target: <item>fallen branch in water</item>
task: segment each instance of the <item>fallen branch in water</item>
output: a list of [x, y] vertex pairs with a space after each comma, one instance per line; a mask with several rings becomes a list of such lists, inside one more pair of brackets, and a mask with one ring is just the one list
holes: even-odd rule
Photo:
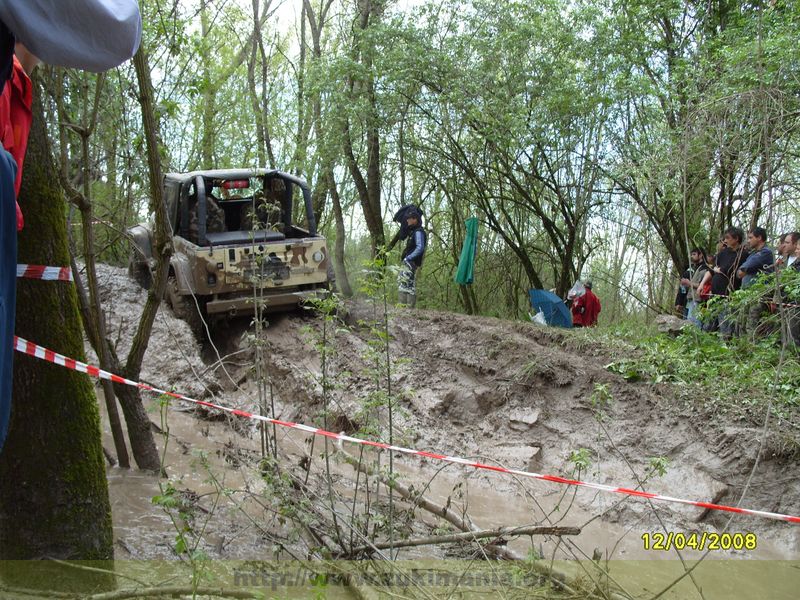
[[530, 527], [508, 527], [489, 530], [470, 531], [461, 533], [398, 541], [392, 545], [387, 542], [376, 543], [372, 546], [365, 546], [357, 547], [352, 550], [353, 554], [369, 551], [373, 548], [378, 549], [387, 549], [391, 547], [413, 547], [470, 541], [475, 539], [500, 538], [505, 536], [538, 535], [570, 536], [581, 534], [581, 528], [574, 527], [528, 526]]
[[264, 599], [264, 591], [251, 592], [238, 589], [201, 587], [195, 589], [191, 586], [167, 586], [161, 587], [136, 588], [83, 596], [84, 600], [125, 600], [133, 598], [175, 596], [189, 595], [193, 596], [205, 596], [243, 599]]
[[[337, 450], [345, 462], [368, 476], [374, 476], [384, 485], [391, 488], [412, 504], [444, 519], [463, 532], [460, 541], [476, 540], [479, 534], [488, 531], [479, 528], [466, 514], [462, 517], [449, 508], [449, 505], [441, 505], [417, 492], [413, 489], [365, 464], [348, 453], [343, 447], [339, 446]], [[547, 565], [542, 560], [525, 563], [533, 570], [550, 579], [557, 587], [570, 594], [578, 596], [576, 589], [580, 584], [578, 580], [565, 572]], [[524, 559], [520, 554], [504, 545], [488, 545], [482, 547], [483, 551], [502, 559], [520, 561]], [[595, 593], [609, 600], [622, 600], [630, 597], [611, 590], [604, 592], [598, 588]], [[386, 548], [399, 546], [400, 542], [389, 543], [381, 542], [380, 547]], [[513, 531], [520, 528], [507, 528]]]

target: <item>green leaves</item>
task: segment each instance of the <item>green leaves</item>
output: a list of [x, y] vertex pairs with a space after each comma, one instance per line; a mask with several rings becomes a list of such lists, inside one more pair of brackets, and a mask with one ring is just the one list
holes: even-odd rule
[[650, 457], [649, 462], [648, 477], [653, 476], [663, 477], [667, 472], [671, 463], [665, 456], [658, 456], [656, 457]]
[[705, 333], [695, 328], [687, 328], [676, 338], [665, 335], [642, 334], [632, 330], [618, 332], [635, 345], [639, 355], [610, 363], [605, 367], [631, 382], [672, 383], [676, 394], [691, 405], [698, 402], [713, 402], [723, 409], [743, 413], [755, 406], [762, 406], [770, 396], [778, 410], [799, 405], [797, 391], [800, 387], [800, 364], [796, 355], [788, 354], [782, 359], [780, 346], [773, 337], [754, 342], [744, 339], [735, 339], [725, 344], [716, 333]]
[[574, 465], [578, 473], [587, 471], [591, 463], [591, 457], [592, 451], [586, 448], [580, 448], [571, 452], [568, 460]]
[[177, 492], [171, 482], [168, 482], [165, 487], [162, 494], [156, 495], [151, 498], [151, 503], [165, 508], [172, 509], [176, 508], [180, 505], [177, 496]]

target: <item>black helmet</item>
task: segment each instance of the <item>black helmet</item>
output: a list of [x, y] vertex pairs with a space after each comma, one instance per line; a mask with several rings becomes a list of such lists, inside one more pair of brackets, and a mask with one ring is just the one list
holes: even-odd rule
[[419, 220], [422, 218], [422, 212], [420, 208], [414, 205], [410, 205], [404, 214], [404, 219], [407, 219], [413, 217]]
[[394, 215], [393, 220], [398, 223], [404, 224], [406, 219], [411, 215], [421, 218], [422, 212], [417, 206], [412, 204], [402, 206]]

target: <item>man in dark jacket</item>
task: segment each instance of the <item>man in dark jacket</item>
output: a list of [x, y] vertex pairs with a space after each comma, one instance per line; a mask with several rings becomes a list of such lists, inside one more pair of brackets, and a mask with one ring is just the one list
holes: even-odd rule
[[700, 297], [700, 287], [707, 271], [709, 270], [706, 253], [703, 249], [696, 247], [691, 250], [690, 254], [691, 264], [688, 269], [684, 272], [680, 281], [680, 288], [676, 300], [676, 310], [685, 318], [699, 327], [700, 323], [698, 317], [699, 306], [702, 301]]
[[774, 261], [774, 253], [766, 244], [767, 233], [765, 229], [760, 227], [755, 227], [748, 232], [748, 245], [750, 252], [746, 260], [744, 260], [740, 266], [737, 274], [742, 280], [742, 287], [747, 289], [755, 280], [759, 274], [770, 271], [773, 267]]
[[[741, 279], [736, 276], [741, 264], [747, 260], [749, 254], [743, 245], [744, 233], [739, 227], [730, 227], [723, 234], [723, 246], [715, 258], [713, 271], [709, 272], [704, 279], [703, 283], [709, 279], [711, 280], [711, 296], [726, 297], [741, 286]], [[730, 315], [726, 304], [716, 319], [706, 325], [706, 329], [712, 331], [718, 328], [723, 338], [730, 339], [734, 333], [735, 325], [735, 319]]]
[[402, 254], [402, 261], [401, 270], [398, 276], [398, 282], [399, 302], [412, 308], [416, 305], [417, 296], [416, 287], [416, 272], [422, 265], [426, 244], [426, 234], [421, 224], [421, 211], [415, 207], [411, 207], [406, 211], [404, 216], [407, 229], [407, 240], [405, 248]]
[[[740, 266], [737, 275], [742, 278], [742, 287], [746, 288], [752, 285], [758, 276], [763, 273], [774, 272], [774, 255], [772, 249], [766, 245], [767, 234], [766, 230], [760, 227], [755, 227], [748, 232], [748, 246], [750, 250], [749, 256]], [[759, 325], [764, 315], [769, 309], [768, 304], [762, 299], [748, 307], [746, 326], [746, 330], [751, 338], [765, 334], [764, 330], [759, 333]]]

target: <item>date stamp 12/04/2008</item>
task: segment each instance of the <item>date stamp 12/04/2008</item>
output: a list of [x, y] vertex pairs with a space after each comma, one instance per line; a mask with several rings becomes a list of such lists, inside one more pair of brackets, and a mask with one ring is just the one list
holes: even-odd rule
[[724, 533], [720, 534], [715, 532], [687, 533], [671, 532], [642, 533], [644, 550], [662, 551], [691, 549], [700, 551], [729, 550], [755, 550], [757, 546], [757, 534], [748, 532], [744, 533]]

